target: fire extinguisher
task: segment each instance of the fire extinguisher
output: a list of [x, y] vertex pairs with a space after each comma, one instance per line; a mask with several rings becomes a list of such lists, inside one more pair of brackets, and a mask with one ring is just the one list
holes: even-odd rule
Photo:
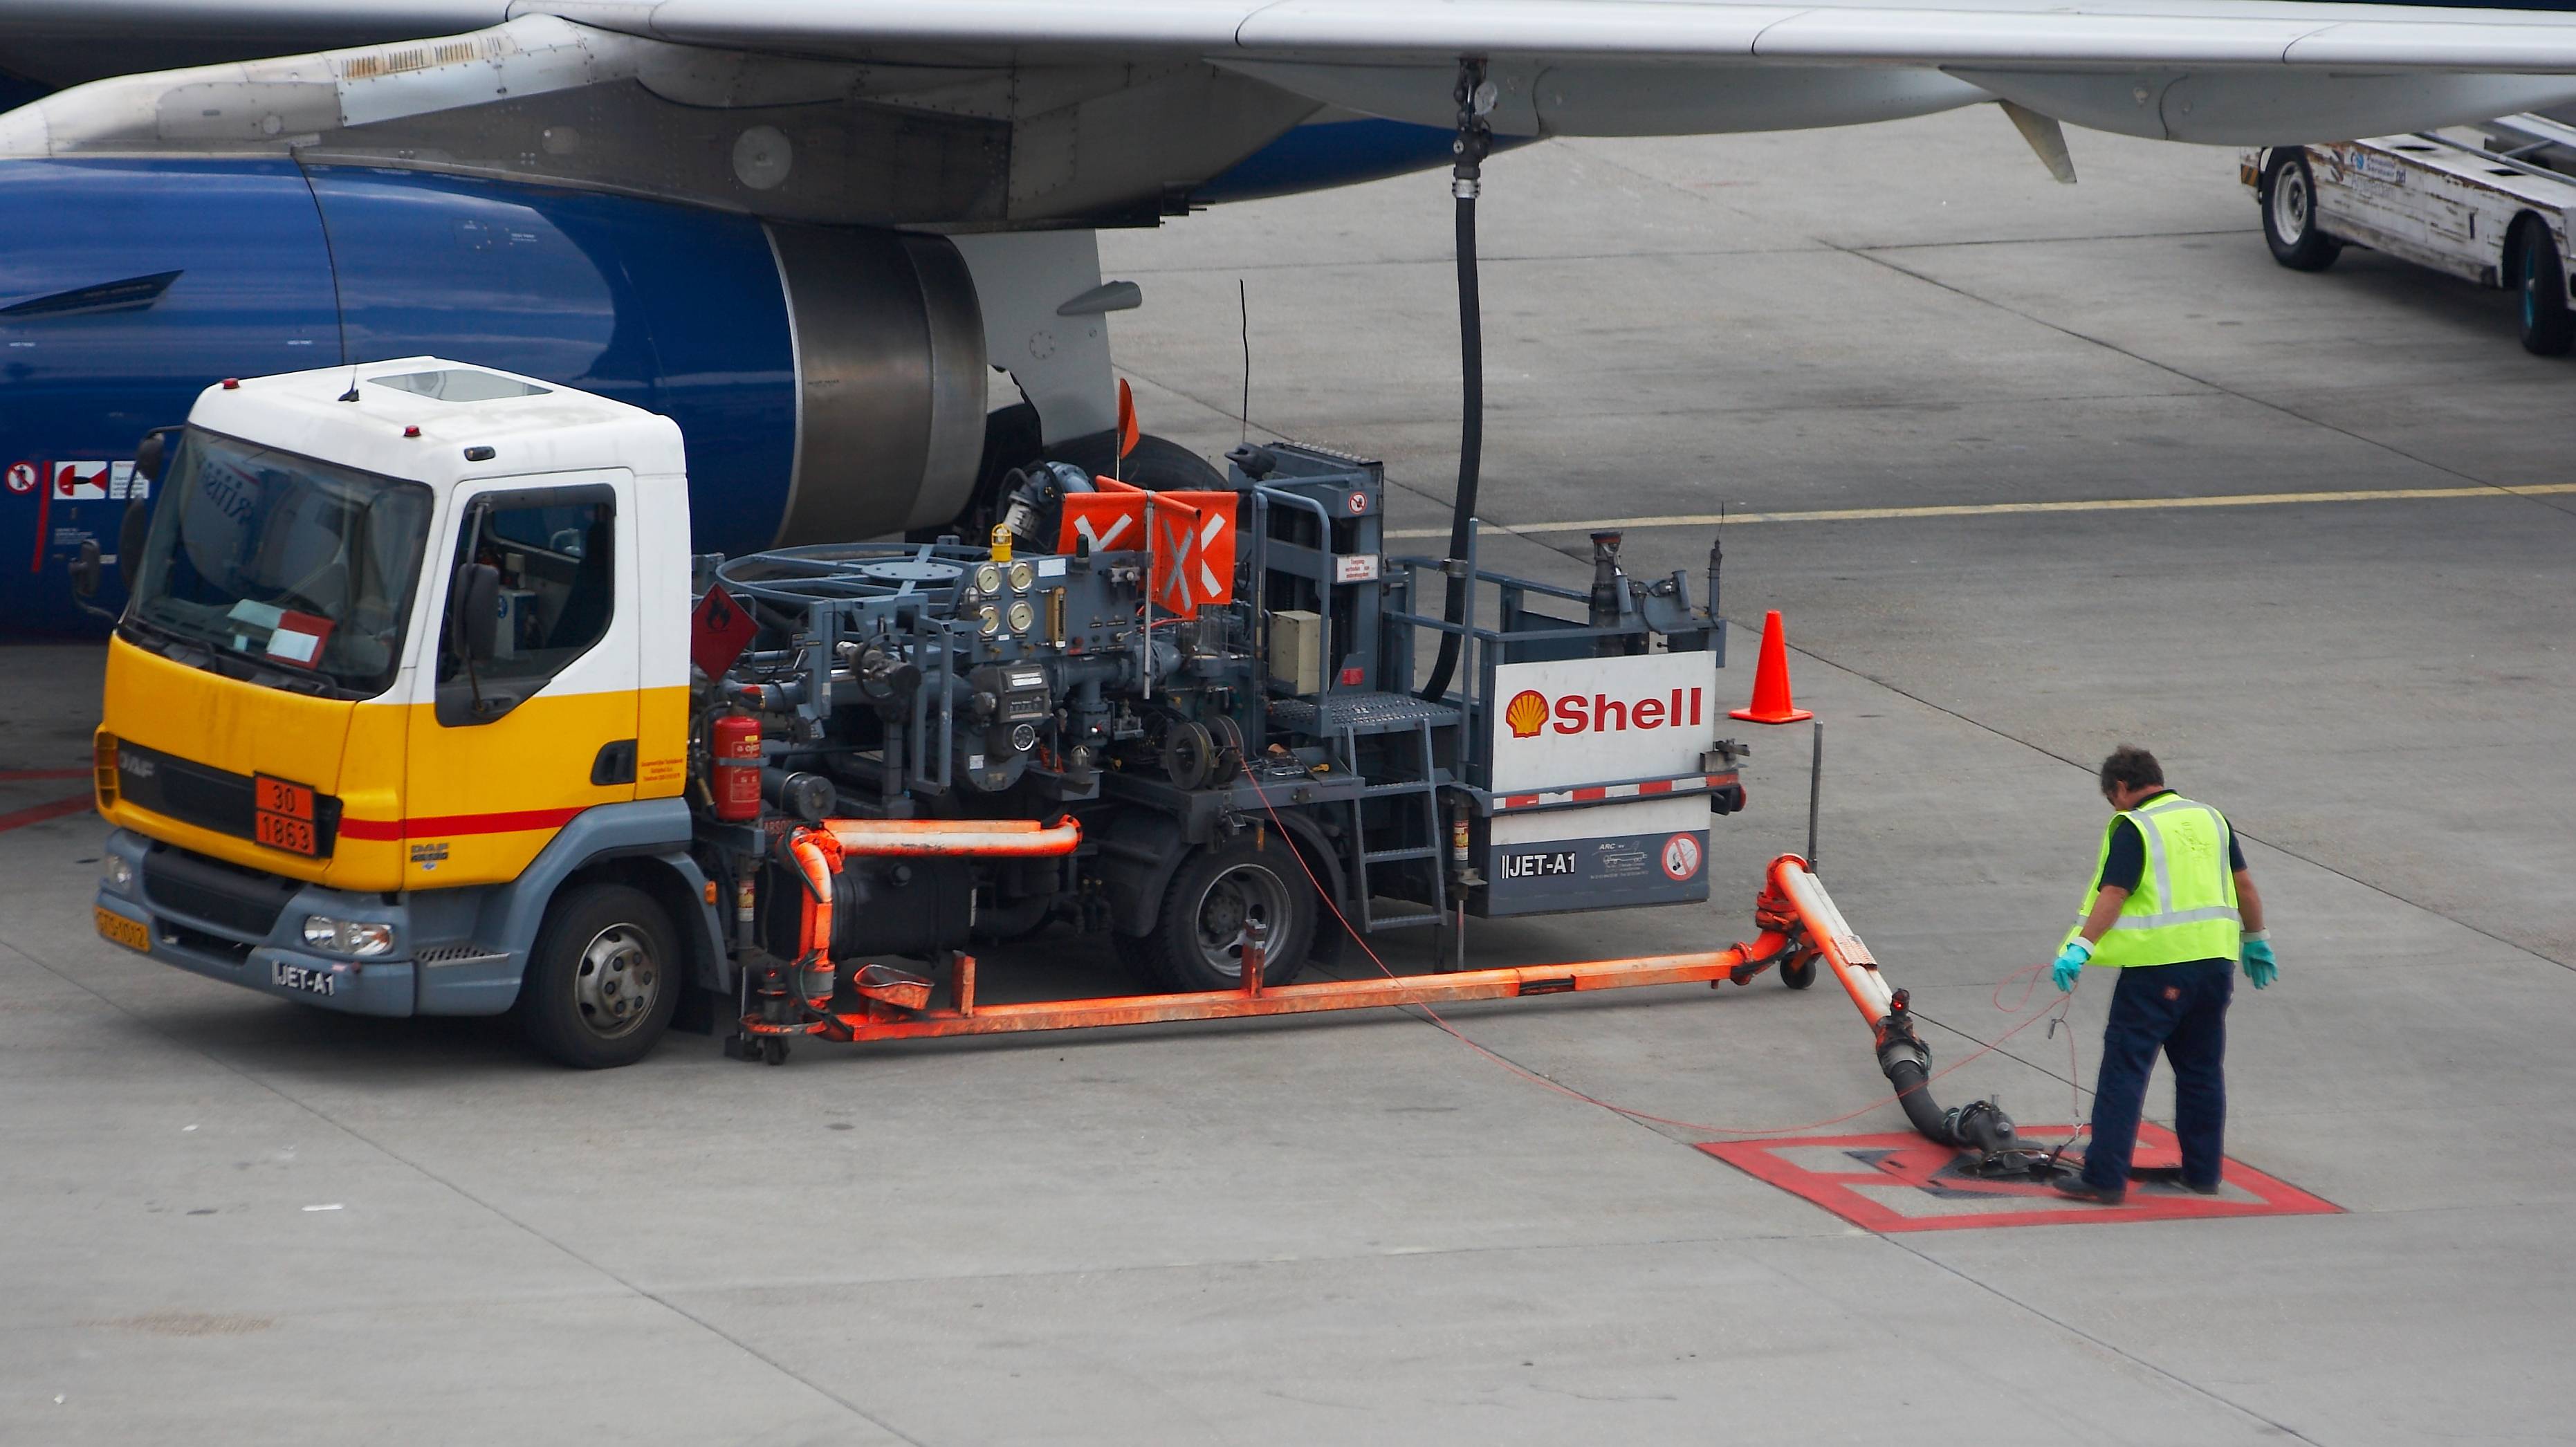
[[733, 712], [715, 718], [711, 731], [712, 778], [711, 787], [715, 817], [726, 822], [747, 822], [757, 819], [761, 811], [762, 734], [759, 719], [747, 713]]

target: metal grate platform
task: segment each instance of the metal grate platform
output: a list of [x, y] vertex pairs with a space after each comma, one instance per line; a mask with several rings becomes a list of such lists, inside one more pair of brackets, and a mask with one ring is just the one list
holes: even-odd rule
[[1434, 729], [1455, 726], [1461, 715], [1455, 706], [1421, 700], [1409, 694], [1388, 692], [1329, 693], [1319, 699], [1284, 699], [1271, 701], [1268, 713], [1274, 726], [1317, 738], [1334, 738], [1346, 732], [1365, 735], [1414, 730], [1427, 722]]

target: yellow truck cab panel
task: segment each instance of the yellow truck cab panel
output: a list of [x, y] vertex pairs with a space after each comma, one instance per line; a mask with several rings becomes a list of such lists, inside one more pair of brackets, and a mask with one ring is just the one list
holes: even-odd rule
[[[201, 395], [166, 473], [132, 602], [110, 651], [99, 745], [101, 811], [147, 851], [175, 846], [173, 888], [229, 889], [227, 869], [370, 895], [398, 914], [412, 893], [514, 883], [585, 810], [679, 795], [687, 756], [689, 543], [682, 439], [670, 420], [608, 400], [460, 363], [414, 358], [222, 384]], [[212, 904], [188, 926], [208, 949], [277, 949], [285, 936], [214, 936]], [[404, 964], [372, 965], [366, 992], [385, 991]], [[472, 906], [439, 914], [472, 929]], [[372, 994], [354, 1009], [394, 1010]]]

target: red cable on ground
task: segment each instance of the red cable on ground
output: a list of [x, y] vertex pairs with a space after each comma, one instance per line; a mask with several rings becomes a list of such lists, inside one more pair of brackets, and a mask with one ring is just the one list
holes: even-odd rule
[[[1520, 1065], [1470, 1037], [1427, 1004], [1409, 1006], [1421, 1011], [1422, 1017], [1460, 1043], [1508, 1071], [1545, 1088], [1628, 1119], [1707, 1135], [1756, 1136], [1796, 1134], [1840, 1123], [1901, 1101], [1905, 1092], [1893, 1092], [1852, 1111], [1813, 1122], [1789, 1126], [1758, 1128], [1723, 1127], [1665, 1117], [1620, 1105], [1566, 1085]], [[1373, 964], [1391, 981], [1398, 978], [1345, 916], [1302, 857], [1253, 770], [1244, 774], [1320, 901]], [[1995, 1050], [2006, 1040], [2057, 1011], [2061, 1015], [2073, 1004], [2070, 993], [1943, 1069], [1928, 1076], [1918, 1090]], [[2001, 986], [2025, 972], [2034, 975], [2030, 986], [2035, 989], [2037, 967], [2016, 973], [1997, 985], [1998, 1007]], [[2070, 1029], [2070, 1059], [2074, 1047]]]

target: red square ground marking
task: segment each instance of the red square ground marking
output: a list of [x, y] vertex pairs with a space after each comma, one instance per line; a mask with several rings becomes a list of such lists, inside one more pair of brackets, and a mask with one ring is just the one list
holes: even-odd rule
[[[2177, 1185], [2133, 1180], [2126, 1203], [2115, 1208], [2071, 1200], [2032, 1180], [1984, 1180], [1961, 1170], [1962, 1153], [1906, 1133], [1699, 1144], [1699, 1149], [1875, 1233], [1998, 1227], [2339, 1213], [2342, 1208], [2232, 1159], [2224, 1161], [2221, 1194], [2204, 1197]], [[2172, 1168], [2180, 1162], [2177, 1140], [2168, 1129], [2142, 1122], [2132, 1169]], [[2024, 1140], [2049, 1140], [2074, 1133], [2064, 1125], [2022, 1125], [2017, 1130]]]

